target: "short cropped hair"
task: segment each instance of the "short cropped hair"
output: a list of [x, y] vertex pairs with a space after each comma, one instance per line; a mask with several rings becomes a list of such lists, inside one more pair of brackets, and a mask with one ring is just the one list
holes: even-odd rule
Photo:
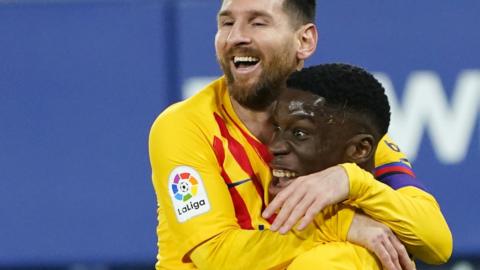
[[390, 120], [390, 106], [384, 89], [380, 82], [371, 74], [365, 70], [359, 67], [347, 64], [339, 63], [333, 63], [331, 64], [323, 64], [309, 67], [293, 73], [287, 81], [287, 87], [310, 92], [325, 98], [325, 105], [328, 107], [337, 108], [344, 112], [348, 112], [355, 116], [365, 116], [373, 128], [382, 136], [387, 133]]
[[309, 23], [314, 23], [316, 14], [316, 0], [284, 0], [283, 4], [283, 8], [286, 13], [290, 16], [292, 24], [298, 27], [298, 26], [303, 25]]

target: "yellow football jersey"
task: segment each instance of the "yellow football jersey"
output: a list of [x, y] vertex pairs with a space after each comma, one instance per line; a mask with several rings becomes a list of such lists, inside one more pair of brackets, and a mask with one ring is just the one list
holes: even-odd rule
[[[258, 141], [243, 125], [233, 110], [223, 77], [222, 77], [208, 86], [199, 93], [191, 98], [171, 106], [158, 117], [152, 127], [149, 142], [149, 148], [152, 170], [152, 177], [158, 201], [158, 258], [157, 269], [193, 269], [190, 258], [198, 265], [207, 268], [213, 264], [215, 268], [224, 269], [221, 265], [228, 265], [227, 269], [265, 269], [285, 266], [292, 258], [313, 246], [315, 239], [322, 239], [321, 235], [311, 230], [290, 233], [283, 235], [267, 230], [271, 224], [260, 216], [265, 206], [264, 199], [264, 191], [271, 177], [271, 173], [268, 164], [270, 157], [267, 147]], [[330, 219], [320, 229], [330, 235], [342, 234], [345, 239], [348, 226], [341, 227], [344, 231], [338, 233], [337, 228], [329, 228], [330, 225], [338, 225], [337, 221]], [[206, 250], [211, 253], [208, 260], [202, 259], [202, 253]], [[227, 258], [235, 258], [234, 265]], [[215, 244], [221, 246], [226, 248], [216, 248]], [[190, 253], [195, 247], [195, 252]]]
[[349, 270], [381, 270], [382, 268], [381, 263], [376, 259], [375, 255], [364, 248], [347, 242], [333, 242], [331, 243], [319, 245], [304, 253], [299, 255], [286, 269], [291, 270], [320, 269]]
[[[169, 107], [158, 117], [152, 127], [149, 140], [149, 150], [152, 169], [152, 178], [158, 201], [158, 224], [157, 228], [158, 242], [157, 269], [195, 269], [192, 259], [199, 268], [210, 269], [283, 269], [298, 255], [323, 243], [331, 241], [345, 241], [354, 211], [349, 209], [336, 212], [336, 205], [326, 209], [328, 218], [320, 214], [315, 223], [302, 232], [293, 231], [283, 235], [268, 230], [271, 220], [263, 220], [261, 213], [265, 207], [265, 195], [271, 176], [268, 164], [270, 158], [267, 148], [254, 137], [242, 123], [233, 110], [224, 79], [220, 78], [192, 97]], [[408, 185], [400, 186], [398, 192], [378, 181], [354, 164], [343, 164], [350, 178], [351, 199], [344, 203], [354, 207], [367, 208], [365, 212], [389, 225], [396, 233], [399, 229], [401, 240], [415, 246], [408, 251], [421, 253], [420, 258], [425, 259], [432, 248], [439, 236], [425, 233], [427, 226], [421, 223], [428, 219], [432, 222], [443, 218], [435, 201], [428, 193]], [[379, 147], [376, 158], [381, 156], [380, 166], [398, 162], [397, 152], [388, 147], [383, 150]], [[398, 174], [390, 171], [383, 176], [387, 179]], [[372, 256], [367, 252], [357, 252], [357, 256]], [[434, 232], [445, 235], [444, 226]], [[445, 255], [446, 248], [434, 254]], [[405, 229], [400, 221], [406, 220], [408, 225]], [[345, 245], [345, 252], [352, 250], [349, 245]], [[379, 206], [381, 211], [368, 212]], [[417, 220], [418, 214], [425, 215]], [[388, 154], [378, 154], [386, 150]], [[329, 248], [317, 248], [324, 251]], [[404, 209], [406, 203], [410, 208]], [[421, 229], [421, 235], [416, 232]]]

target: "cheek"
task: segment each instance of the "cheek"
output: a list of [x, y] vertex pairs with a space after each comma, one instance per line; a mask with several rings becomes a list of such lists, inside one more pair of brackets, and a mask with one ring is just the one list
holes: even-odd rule
[[307, 165], [311, 166], [311, 164], [316, 162], [318, 159], [318, 154], [316, 150], [314, 145], [311, 143], [304, 143], [301, 145], [297, 146], [295, 150], [295, 154], [300, 162], [302, 166]]
[[277, 47], [279, 47], [282, 52], [287, 54], [290, 55], [294, 54], [296, 52], [297, 48], [297, 47], [291, 36], [287, 36], [279, 40]]
[[317, 155], [319, 161], [318, 163], [321, 168], [322, 169], [342, 163], [343, 150], [340, 145], [336, 144], [335, 142], [330, 140], [331, 141], [322, 141], [322, 143], [317, 146], [317, 151], [316, 155]]
[[325, 169], [329, 159], [331, 158], [328, 153], [324, 151], [324, 149], [321, 144], [317, 141], [312, 142], [299, 149], [298, 155], [302, 158], [299, 159], [300, 163], [306, 174], [316, 172]]
[[214, 45], [215, 45], [215, 49], [218, 56], [218, 53], [222, 50], [224, 41], [223, 33], [220, 31], [218, 31], [215, 36]]
[[290, 39], [284, 37], [280, 37], [279, 38], [278, 33], [274, 32], [273, 33], [269, 32], [264, 34], [260, 33], [256, 36], [256, 41], [262, 48], [267, 54], [277, 52], [275, 53], [280, 53], [284, 54], [285, 52], [289, 52], [294, 50], [293, 46]]

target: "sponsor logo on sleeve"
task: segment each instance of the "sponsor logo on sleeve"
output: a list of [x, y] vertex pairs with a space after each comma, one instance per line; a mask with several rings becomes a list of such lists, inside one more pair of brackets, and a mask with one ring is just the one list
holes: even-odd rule
[[179, 166], [172, 170], [169, 177], [169, 190], [177, 220], [182, 223], [195, 216], [197, 216], [207, 212], [210, 210], [210, 206], [204, 185], [199, 173], [194, 168], [186, 166]]

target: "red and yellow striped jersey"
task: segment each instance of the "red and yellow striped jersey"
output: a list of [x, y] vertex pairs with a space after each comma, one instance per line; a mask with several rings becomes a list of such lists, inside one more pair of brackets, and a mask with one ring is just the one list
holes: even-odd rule
[[[262, 218], [261, 213], [265, 206], [263, 198], [267, 182], [271, 177], [268, 165], [269, 157], [268, 149], [249, 133], [234, 113], [224, 80], [219, 79], [191, 98], [170, 107], [159, 116], [153, 125], [150, 136], [149, 147], [152, 169], [153, 183], [158, 197], [158, 214], [159, 224], [157, 228], [159, 251], [157, 269], [189, 269], [193, 268], [186, 254], [201, 243], [224, 232], [243, 231], [254, 235], [234, 237], [245, 238], [246, 243], [238, 240], [234, 242], [257, 246], [260, 238], [272, 249], [277, 249], [289, 255], [272, 260], [264, 254], [272, 251], [263, 249], [257, 255], [256, 265], [262, 265], [261, 257], [265, 257], [265, 265], [282, 265], [300, 252], [311, 247], [311, 242], [303, 244], [302, 238], [292, 233], [286, 236], [282, 236], [264, 229], [269, 228], [269, 221]], [[244, 261], [240, 254], [250, 254], [239, 250], [238, 261], [245, 262], [254, 259], [250, 256]]]
[[[191, 261], [200, 268], [215, 269], [283, 269], [298, 255], [322, 243], [330, 241], [345, 241], [353, 215], [353, 210], [347, 209], [331, 214], [337, 207], [327, 208], [329, 219], [319, 215], [317, 222], [301, 232], [295, 231], [282, 235], [268, 230], [271, 221], [262, 219], [261, 213], [265, 206], [266, 192], [271, 176], [268, 165], [269, 155], [267, 148], [254, 137], [238, 118], [233, 109], [224, 79], [220, 78], [192, 97], [169, 107], [157, 118], [152, 127], [149, 140], [149, 150], [152, 169], [152, 178], [158, 201], [158, 224], [157, 228], [158, 242], [157, 269], [195, 269]], [[346, 202], [354, 207], [371, 209], [376, 208], [387, 202], [386, 207], [381, 207], [382, 211], [373, 212], [372, 216], [390, 226], [395, 232], [400, 231], [400, 236], [427, 255], [436, 242], [432, 240], [424, 250], [422, 244], [429, 239], [417, 239], [416, 231], [425, 220], [436, 222], [443, 217], [433, 197], [420, 189], [408, 187], [405, 181], [400, 184], [398, 193], [353, 164], [344, 164], [350, 179], [350, 200]], [[376, 157], [380, 160], [376, 164], [387, 167], [403, 158], [403, 154], [393, 151], [388, 147], [379, 147]], [[399, 175], [395, 169], [383, 171], [376, 171], [386, 179]], [[438, 229], [436, 234], [445, 235], [444, 231]], [[407, 197], [401, 194], [406, 190]], [[416, 220], [421, 213], [422, 219]]]

